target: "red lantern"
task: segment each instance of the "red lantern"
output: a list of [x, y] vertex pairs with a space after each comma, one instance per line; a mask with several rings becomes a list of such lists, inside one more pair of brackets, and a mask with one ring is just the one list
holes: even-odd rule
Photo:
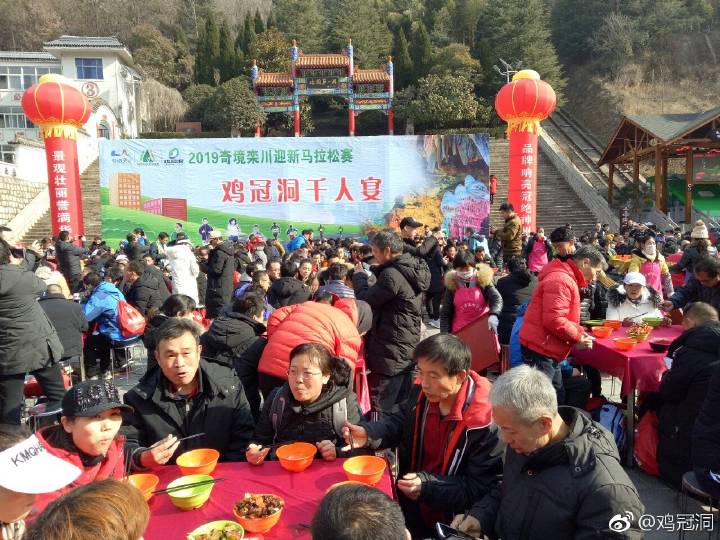
[[41, 77], [39, 83], [28, 88], [23, 95], [21, 104], [26, 116], [40, 128], [41, 135], [45, 141], [53, 236], [64, 230], [78, 236], [83, 234], [82, 202], [80, 189], [76, 139], [78, 129], [88, 121], [91, 113], [91, 106], [86, 96], [73, 86], [63, 81], [61, 76], [50, 74]]
[[539, 75], [531, 70], [524, 70], [515, 74], [512, 81], [501, 88], [495, 100], [496, 111], [499, 117], [508, 123], [509, 158], [508, 200], [513, 206], [521, 221], [525, 234], [536, 229], [537, 161], [537, 138], [540, 131], [540, 121], [548, 117], [555, 110], [556, 96], [551, 86], [540, 79]]

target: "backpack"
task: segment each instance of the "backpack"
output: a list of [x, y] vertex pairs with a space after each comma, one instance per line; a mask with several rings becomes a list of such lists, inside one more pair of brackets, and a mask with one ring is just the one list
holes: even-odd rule
[[134, 307], [125, 301], [121, 299], [118, 303], [118, 323], [121, 334], [127, 338], [139, 336], [144, 332], [146, 323], [145, 319], [141, 313]]
[[626, 447], [627, 439], [627, 422], [623, 411], [616, 406], [610, 403], [605, 403], [600, 409], [598, 413], [598, 422], [613, 435], [618, 449], [621, 456], [623, 456]]
[[[274, 439], [277, 438], [279, 424], [283, 414], [287, 399], [284, 392], [278, 391], [273, 398], [270, 407], [270, 415], [274, 433]], [[343, 398], [332, 405], [332, 417], [334, 430], [340, 439], [343, 440], [342, 430], [347, 420], [347, 399]]]

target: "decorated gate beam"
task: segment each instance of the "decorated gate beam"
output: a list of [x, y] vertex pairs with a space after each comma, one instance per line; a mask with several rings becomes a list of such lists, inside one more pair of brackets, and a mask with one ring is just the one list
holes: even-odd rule
[[[290, 50], [291, 68], [289, 72], [263, 72], [255, 62], [251, 69], [253, 88], [259, 106], [267, 113], [293, 114], [294, 136], [300, 136], [300, 104], [302, 99], [313, 96], [330, 95], [344, 98], [348, 104], [348, 134], [354, 137], [356, 118], [359, 113], [369, 110], [381, 110], [388, 116], [388, 133], [394, 134], [394, 117], [392, 108], [393, 88], [393, 68], [392, 59], [381, 69], [360, 69], [355, 66], [352, 40], [342, 52], [337, 54], [304, 54], [298, 47], [295, 40]], [[255, 135], [259, 137], [259, 125]]]

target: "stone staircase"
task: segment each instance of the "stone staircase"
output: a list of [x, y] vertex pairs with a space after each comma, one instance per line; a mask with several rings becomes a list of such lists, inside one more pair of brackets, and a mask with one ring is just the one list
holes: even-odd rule
[[[83, 219], [85, 227], [85, 234], [89, 241], [94, 236], [101, 236], [100, 207], [99, 167], [98, 160], [96, 160], [88, 166], [81, 176], [81, 188], [83, 203]], [[49, 207], [38, 221], [23, 237], [23, 242], [28, 243], [47, 237], [51, 237], [50, 211]]]
[[32, 201], [46, 187], [46, 183], [42, 182], [29, 182], [10, 176], [3, 176], [0, 176], [0, 225], [6, 225]]
[[[538, 170], [537, 209], [536, 213], [538, 227], [543, 227], [548, 235], [554, 228], [570, 223], [575, 231], [580, 234], [586, 230], [592, 229], [597, 221], [594, 215], [570, 187], [563, 176], [556, 169], [544, 153], [538, 150]], [[504, 139], [490, 139], [490, 173], [495, 174], [498, 179], [498, 190], [491, 211], [491, 227], [502, 227], [503, 219], [499, 211], [499, 206], [507, 197], [508, 163], [508, 141]]]

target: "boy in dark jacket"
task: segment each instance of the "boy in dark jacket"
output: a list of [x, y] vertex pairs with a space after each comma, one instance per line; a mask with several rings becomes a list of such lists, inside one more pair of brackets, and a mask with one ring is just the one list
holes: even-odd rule
[[363, 422], [359, 425], [347, 425], [344, 435], [349, 443], [351, 437], [356, 447], [386, 448], [400, 446], [400, 476], [398, 487], [408, 526], [414, 538], [424, 538], [432, 534], [432, 527], [436, 521], [449, 522], [448, 518], [460, 508], [468, 508], [473, 502], [486, 496], [497, 484], [502, 470], [502, 446], [499, 441], [497, 428], [493, 423], [488, 397], [491, 386], [489, 381], [470, 370], [471, 354], [467, 346], [457, 337], [449, 334], [437, 334], [422, 341], [414, 351], [413, 359], [417, 364], [421, 385], [416, 385], [405, 403], [378, 422]]
[[[186, 319], [172, 318], [161, 326], [156, 335], [156, 358], [160, 369], [152, 372], [124, 396], [125, 403], [133, 407], [133, 412], [124, 414], [122, 433], [127, 437], [126, 447], [136, 468], [151, 468], [174, 461], [181, 453], [196, 448], [214, 448], [220, 452], [220, 459], [224, 461], [241, 461], [253, 432], [253, 418], [241, 384], [236, 374], [230, 368], [201, 360], [200, 329], [196, 323]], [[205, 435], [180, 443], [178, 439], [200, 433]]]

